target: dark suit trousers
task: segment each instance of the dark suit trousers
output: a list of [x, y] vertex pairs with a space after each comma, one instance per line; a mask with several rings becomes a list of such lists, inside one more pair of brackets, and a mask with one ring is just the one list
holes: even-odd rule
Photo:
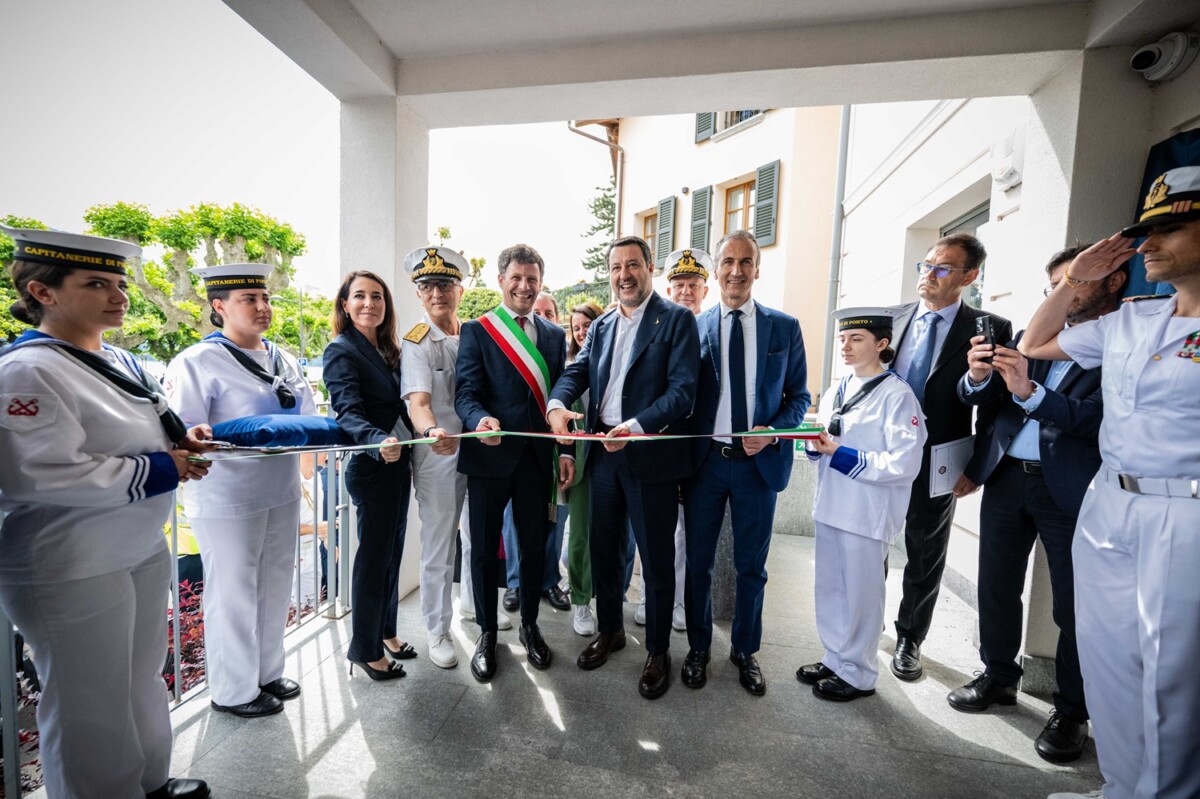
[[[537, 587], [542, 581], [548, 525], [551, 479], [547, 464], [539, 463], [535, 447], [527, 443], [511, 476], [503, 478], [469, 476], [468, 495], [472, 552], [472, 577], [475, 588], [476, 618], [483, 632], [497, 632], [497, 610], [499, 578], [498, 554], [502, 533], [505, 508], [511, 500], [520, 562], [520, 584]], [[537, 622], [540, 591], [520, 591], [521, 625], [531, 625]]]
[[618, 452], [608, 453], [600, 444], [593, 444], [590, 453], [590, 522], [589, 537], [593, 585], [597, 599], [598, 629], [600, 633], [616, 633], [623, 629], [623, 593], [627, 551], [627, 520], [632, 525], [637, 546], [642, 556], [642, 570], [646, 588], [646, 648], [651, 655], [666, 652], [669, 648], [675, 586], [674, 563], [674, 533], [678, 517], [678, 482], [648, 483], [635, 476], [628, 465], [628, 459], [637, 456], [638, 444], [630, 444]]
[[930, 447], [926, 444], [921, 469], [912, 486], [905, 527], [905, 545], [908, 559], [904, 571], [902, 585], [903, 593], [895, 626], [898, 636], [907, 636], [919, 645], [924, 641], [930, 627], [943, 573], [956, 499], [952, 494], [936, 497], [929, 497]]
[[739, 653], [754, 654], [760, 649], [762, 633], [762, 608], [767, 578], [766, 567], [777, 495], [764, 481], [753, 459], [730, 460], [711, 449], [700, 469], [685, 487], [685, 521], [687, 548], [687, 580], [685, 600], [689, 646], [696, 651], [709, 651], [712, 641], [712, 616], [711, 587], [714, 562], [727, 502], [731, 514], [736, 582], [735, 610], [731, 634], [733, 649]]
[[1077, 517], [1062, 511], [1049, 492], [1042, 476], [1026, 474], [1018, 463], [1004, 457], [982, 491], [978, 594], [981, 657], [987, 672], [1003, 685], [1017, 685], [1023, 672], [1017, 661], [1021, 645], [1023, 616], [1022, 595], [1029, 556], [1039, 535], [1047, 555], [1051, 581], [1054, 619], [1060, 630], [1056, 656], [1056, 691], [1054, 695], [1055, 709], [1075, 721], [1088, 720], [1075, 635], [1073, 576], [1071, 549]]
[[351, 605], [352, 639], [346, 655], [350, 661], [371, 662], [384, 658], [383, 641], [397, 635], [398, 577], [404, 544], [410, 494], [411, 475], [410, 464], [411, 449], [406, 448], [400, 460], [389, 464], [368, 454], [355, 454], [346, 468], [346, 485], [356, 508], [359, 543], [352, 570]]

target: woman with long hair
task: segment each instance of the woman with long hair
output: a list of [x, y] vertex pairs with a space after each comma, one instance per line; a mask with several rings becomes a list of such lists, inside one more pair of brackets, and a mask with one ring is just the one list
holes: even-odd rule
[[13, 318], [32, 326], [0, 355], [0, 511], [7, 515], [0, 526], [0, 604], [30, 643], [43, 686], [37, 710], [43, 772], [50, 796], [128, 799], [204, 799], [210, 792], [203, 781], [168, 779], [173, 734], [161, 671], [167, 650], [167, 602], [172, 561], [162, 533], [179, 482], [204, 477], [208, 462], [188, 458], [212, 432], [204, 428], [188, 431], [170, 409], [157, 384], [128, 352], [101, 342], [104, 332], [121, 327], [129, 305], [125, 261], [140, 255], [141, 249], [127, 242], [59, 232], [3, 228], [16, 241], [12, 277], [20, 299], [10, 307]]
[[411, 424], [401, 396], [400, 371], [401, 351], [397, 340], [395, 311], [390, 290], [378, 275], [361, 269], [347, 274], [335, 298], [333, 325], [336, 336], [324, 352], [323, 376], [338, 423], [357, 445], [384, 445], [352, 456], [346, 469], [346, 485], [357, 510], [359, 544], [352, 571], [352, 637], [346, 658], [374, 680], [391, 680], [406, 675], [399, 661], [416, 657], [414, 648], [397, 637], [398, 581], [411, 491], [411, 448], [395, 442], [411, 438]]
[[[583, 442], [579, 440], [575, 445], [576, 468], [574, 479], [566, 491], [569, 521], [567, 556], [568, 580], [573, 608], [572, 619], [574, 632], [583, 636], [593, 636], [596, 631], [596, 621], [590, 604], [593, 594], [590, 564], [588, 525], [590, 483], [587, 476]], [[604, 311], [596, 304], [587, 302], [575, 306], [570, 310], [567, 363], [572, 363], [587, 341], [587, 335], [591, 325]], [[587, 407], [588, 395], [586, 391], [571, 410], [583, 414]]]
[[[234, 460], [215, 462], [210, 479], [183, 493], [184, 507], [201, 551], [205, 580], [203, 606], [208, 686], [213, 709], [249, 719], [283, 711], [283, 701], [299, 696], [300, 684], [283, 675], [285, 660], [283, 637], [288, 615], [301, 508], [300, 470], [296, 454], [257, 460]], [[218, 330], [176, 356], [167, 367], [166, 386], [172, 406], [188, 424], [215, 424], [249, 416], [316, 413], [313, 397], [296, 359], [262, 337], [274, 319], [266, 279], [272, 268], [266, 264], [228, 264], [191, 270], [204, 280], [212, 321]]]

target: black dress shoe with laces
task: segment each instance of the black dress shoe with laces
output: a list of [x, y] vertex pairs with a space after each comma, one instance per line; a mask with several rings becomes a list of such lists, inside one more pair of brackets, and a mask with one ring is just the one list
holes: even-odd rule
[[763, 696], [766, 691], [766, 683], [765, 678], [755, 657], [749, 654], [737, 652], [731, 649], [730, 660], [739, 668], [739, 682], [749, 693], [755, 696]]
[[802, 666], [797, 669], [796, 676], [799, 681], [811, 685], [815, 685], [819, 681], [836, 675], [834, 671], [821, 662], [811, 664]]
[[497, 663], [496, 658], [496, 632], [483, 632], [480, 637], [474, 654], [471, 659], [470, 666], [473, 677], [479, 682], [483, 683], [490, 682], [496, 672]]
[[165, 785], [146, 794], [147, 799], [209, 799], [211, 792], [205, 781], [194, 779], [170, 778]]
[[549, 589], [543, 592], [543, 596], [554, 609], [561, 611], [568, 611], [571, 607], [570, 595], [556, 584]]
[[295, 681], [285, 677], [281, 677], [262, 686], [260, 686], [260, 690], [282, 700], [292, 699], [301, 693], [301, 686]]
[[646, 699], [657, 699], [666, 693], [669, 687], [669, 679], [671, 666], [669, 651], [657, 654], [649, 654], [639, 684], [639, 693]]
[[920, 646], [906, 636], [902, 635], [897, 638], [896, 648], [891, 663], [891, 671], [898, 678], [905, 681], [915, 681], [922, 676], [924, 670], [920, 660]]
[[875, 694], [875, 689], [863, 690], [858, 689], [846, 682], [836, 675], [821, 680], [813, 685], [813, 695], [823, 699], [839, 702], [848, 702], [858, 698], [870, 696]]
[[519, 641], [525, 647], [529, 664], [539, 670], [544, 670], [549, 668], [551, 664], [551, 653], [543, 637], [537, 624], [521, 625], [519, 632]]
[[578, 658], [577, 664], [581, 670], [592, 670], [605, 664], [610, 654], [624, 648], [626, 644], [626, 635], [622, 630], [616, 633], [599, 633], [585, 648]]
[[1040, 757], [1052, 763], [1068, 763], [1080, 759], [1083, 749], [1088, 737], [1088, 721], [1075, 721], [1055, 710], [1045, 728], [1035, 741], [1035, 749]]
[[249, 702], [237, 705], [229, 706], [221, 705], [215, 702], [211, 702], [212, 708], [217, 711], [227, 713], [245, 718], [253, 718], [276, 714], [283, 710], [283, 704], [277, 697], [265, 692], [261, 692], [257, 698]]
[[979, 675], [966, 685], [951, 692], [947, 697], [948, 703], [957, 710], [968, 712], [982, 712], [988, 709], [992, 704], [1013, 705], [1017, 704], [1017, 687], [1013, 685], [1003, 685], [990, 675], [985, 673]]
[[519, 596], [519, 590], [515, 588], [510, 588], [505, 590], [502, 601], [503, 608], [507, 611], [516, 611], [520, 605]]
[[681, 680], [684, 685], [693, 689], [702, 688], [706, 683], [707, 678], [706, 674], [707, 666], [710, 660], [710, 654], [708, 650], [701, 651], [689, 649], [681, 670]]

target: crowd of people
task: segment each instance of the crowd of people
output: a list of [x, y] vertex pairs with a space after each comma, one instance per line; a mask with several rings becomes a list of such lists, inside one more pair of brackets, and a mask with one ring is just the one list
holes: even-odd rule
[[[542, 287], [546, 264], [528, 244], [507, 247], [497, 260], [501, 305], [471, 322], [457, 317], [468, 264], [452, 249], [422, 246], [404, 260], [424, 316], [402, 336], [388, 282], [368, 270], [348, 273], [335, 299], [335, 339], [325, 352], [324, 377], [340, 428], [359, 446], [346, 467], [346, 486], [357, 509], [359, 546], [353, 567], [350, 665], [377, 682], [401, 678], [418, 649], [397, 630], [397, 584], [411, 495], [421, 522], [420, 603], [429, 660], [444, 669], [459, 663], [451, 635], [457, 542], [461, 542], [460, 612], [480, 627], [468, 668], [479, 683], [498, 678], [497, 636], [514, 625], [531, 667], [550, 669], [555, 651], [537, 624], [541, 600], [572, 613], [573, 630], [589, 639], [576, 658], [579, 669], [598, 669], [627, 646], [624, 605], [635, 546], [642, 564], [645, 659], [637, 691], [655, 700], [677, 679], [692, 690], [706, 686], [713, 642], [712, 576], [722, 518], [730, 514], [736, 586], [729, 656], [750, 696], [765, 695], [768, 681], [757, 661], [775, 504], [794, 467], [793, 432], [810, 409], [806, 355], [798, 320], [753, 298], [761, 254], [753, 233], [738, 231], [722, 236], [711, 256], [695, 248], [672, 252], [666, 263], [667, 298], [654, 291], [652, 249], [635, 235], [613, 241], [606, 254], [614, 305], [581, 304], [562, 317]], [[1200, 167], [1170, 170], [1154, 184], [1136, 224], [1106, 239], [1057, 252], [1046, 266], [1046, 299], [1024, 331], [963, 301], [987, 254], [976, 237], [957, 233], [939, 240], [916, 267], [918, 301], [904, 306], [841, 309], [832, 320], [845, 373], [821, 394], [819, 434], [805, 446], [816, 467], [814, 588], [822, 657], [795, 672], [819, 699], [847, 703], [876, 693], [889, 549], [903, 532], [906, 555], [890, 670], [900, 681], [920, 680], [957, 499], [982, 489], [978, 597], [981, 672], [946, 698], [957, 711], [979, 712], [1018, 701], [1024, 575], [1036, 540], [1045, 546], [1059, 635], [1053, 712], [1034, 748], [1048, 762], [1073, 762], [1093, 734], [1107, 799], [1200, 797], [1200, 691], [1187, 668], [1200, 652], [1200, 456], [1190, 433], [1200, 431]], [[249, 718], [278, 713], [302, 686], [283, 674], [283, 639], [301, 505], [300, 469], [295, 455], [213, 464], [213, 425], [248, 416], [312, 414], [314, 400], [296, 360], [262, 337], [272, 318], [264, 264], [200, 267], [216, 332], [174, 358], [161, 387], [128, 354], [101, 341], [127, 311], [125, 260], [138, 253], [129, 243], [57, 232], [5, 229], [16, 241], [14, 316], [33, 327], [0, 355], [0, 508], [0, 603], [29, 641], [45, 687], [38, 714], [49, 794], [64, 797], [207, 797], [204, 782], [169, 778], [170, 726], [160, 672], [167, 641], [163, 609], [171, 566], [161, 531], [176, 486], [195, 479], [182, 499], [203, 559], [209, 690], [214, 710]], [[1175, 293], [1122, 300], [1136, 237], [1149, 281], [1170, 285]], [[962, 476], [938, 474], [933, 455], [967, 440], [970, 450]], [[688, 649], [675, 672], [671, 628], [686, 629]], [[713, 274], [720, 301], [701, 308]], [[559, 562], [567, 529], [565, 587]]]

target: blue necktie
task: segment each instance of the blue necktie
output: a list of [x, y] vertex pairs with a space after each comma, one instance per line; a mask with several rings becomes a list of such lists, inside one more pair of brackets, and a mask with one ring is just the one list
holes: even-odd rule
[[[748, 430], [748, 424], [746, 402], [746, 382], [744, 338], [740, 319], [743, 313], [739, 310], [732, 310], [729, 315], [731, 320], [728, 357], [732, 432], [744, 432]], [[743, 439], [734, 437], [733, 446], [738, 449], [742, 449]]]
[[907, 381], [919, 402], [923, 405], [926, 382], [930, 374], [934, 359], [937, 336], [937, 323], [942, 319], [937, 313], [929, 313], [924, 316], [924, 337], [919, 344], [909, 368]]

